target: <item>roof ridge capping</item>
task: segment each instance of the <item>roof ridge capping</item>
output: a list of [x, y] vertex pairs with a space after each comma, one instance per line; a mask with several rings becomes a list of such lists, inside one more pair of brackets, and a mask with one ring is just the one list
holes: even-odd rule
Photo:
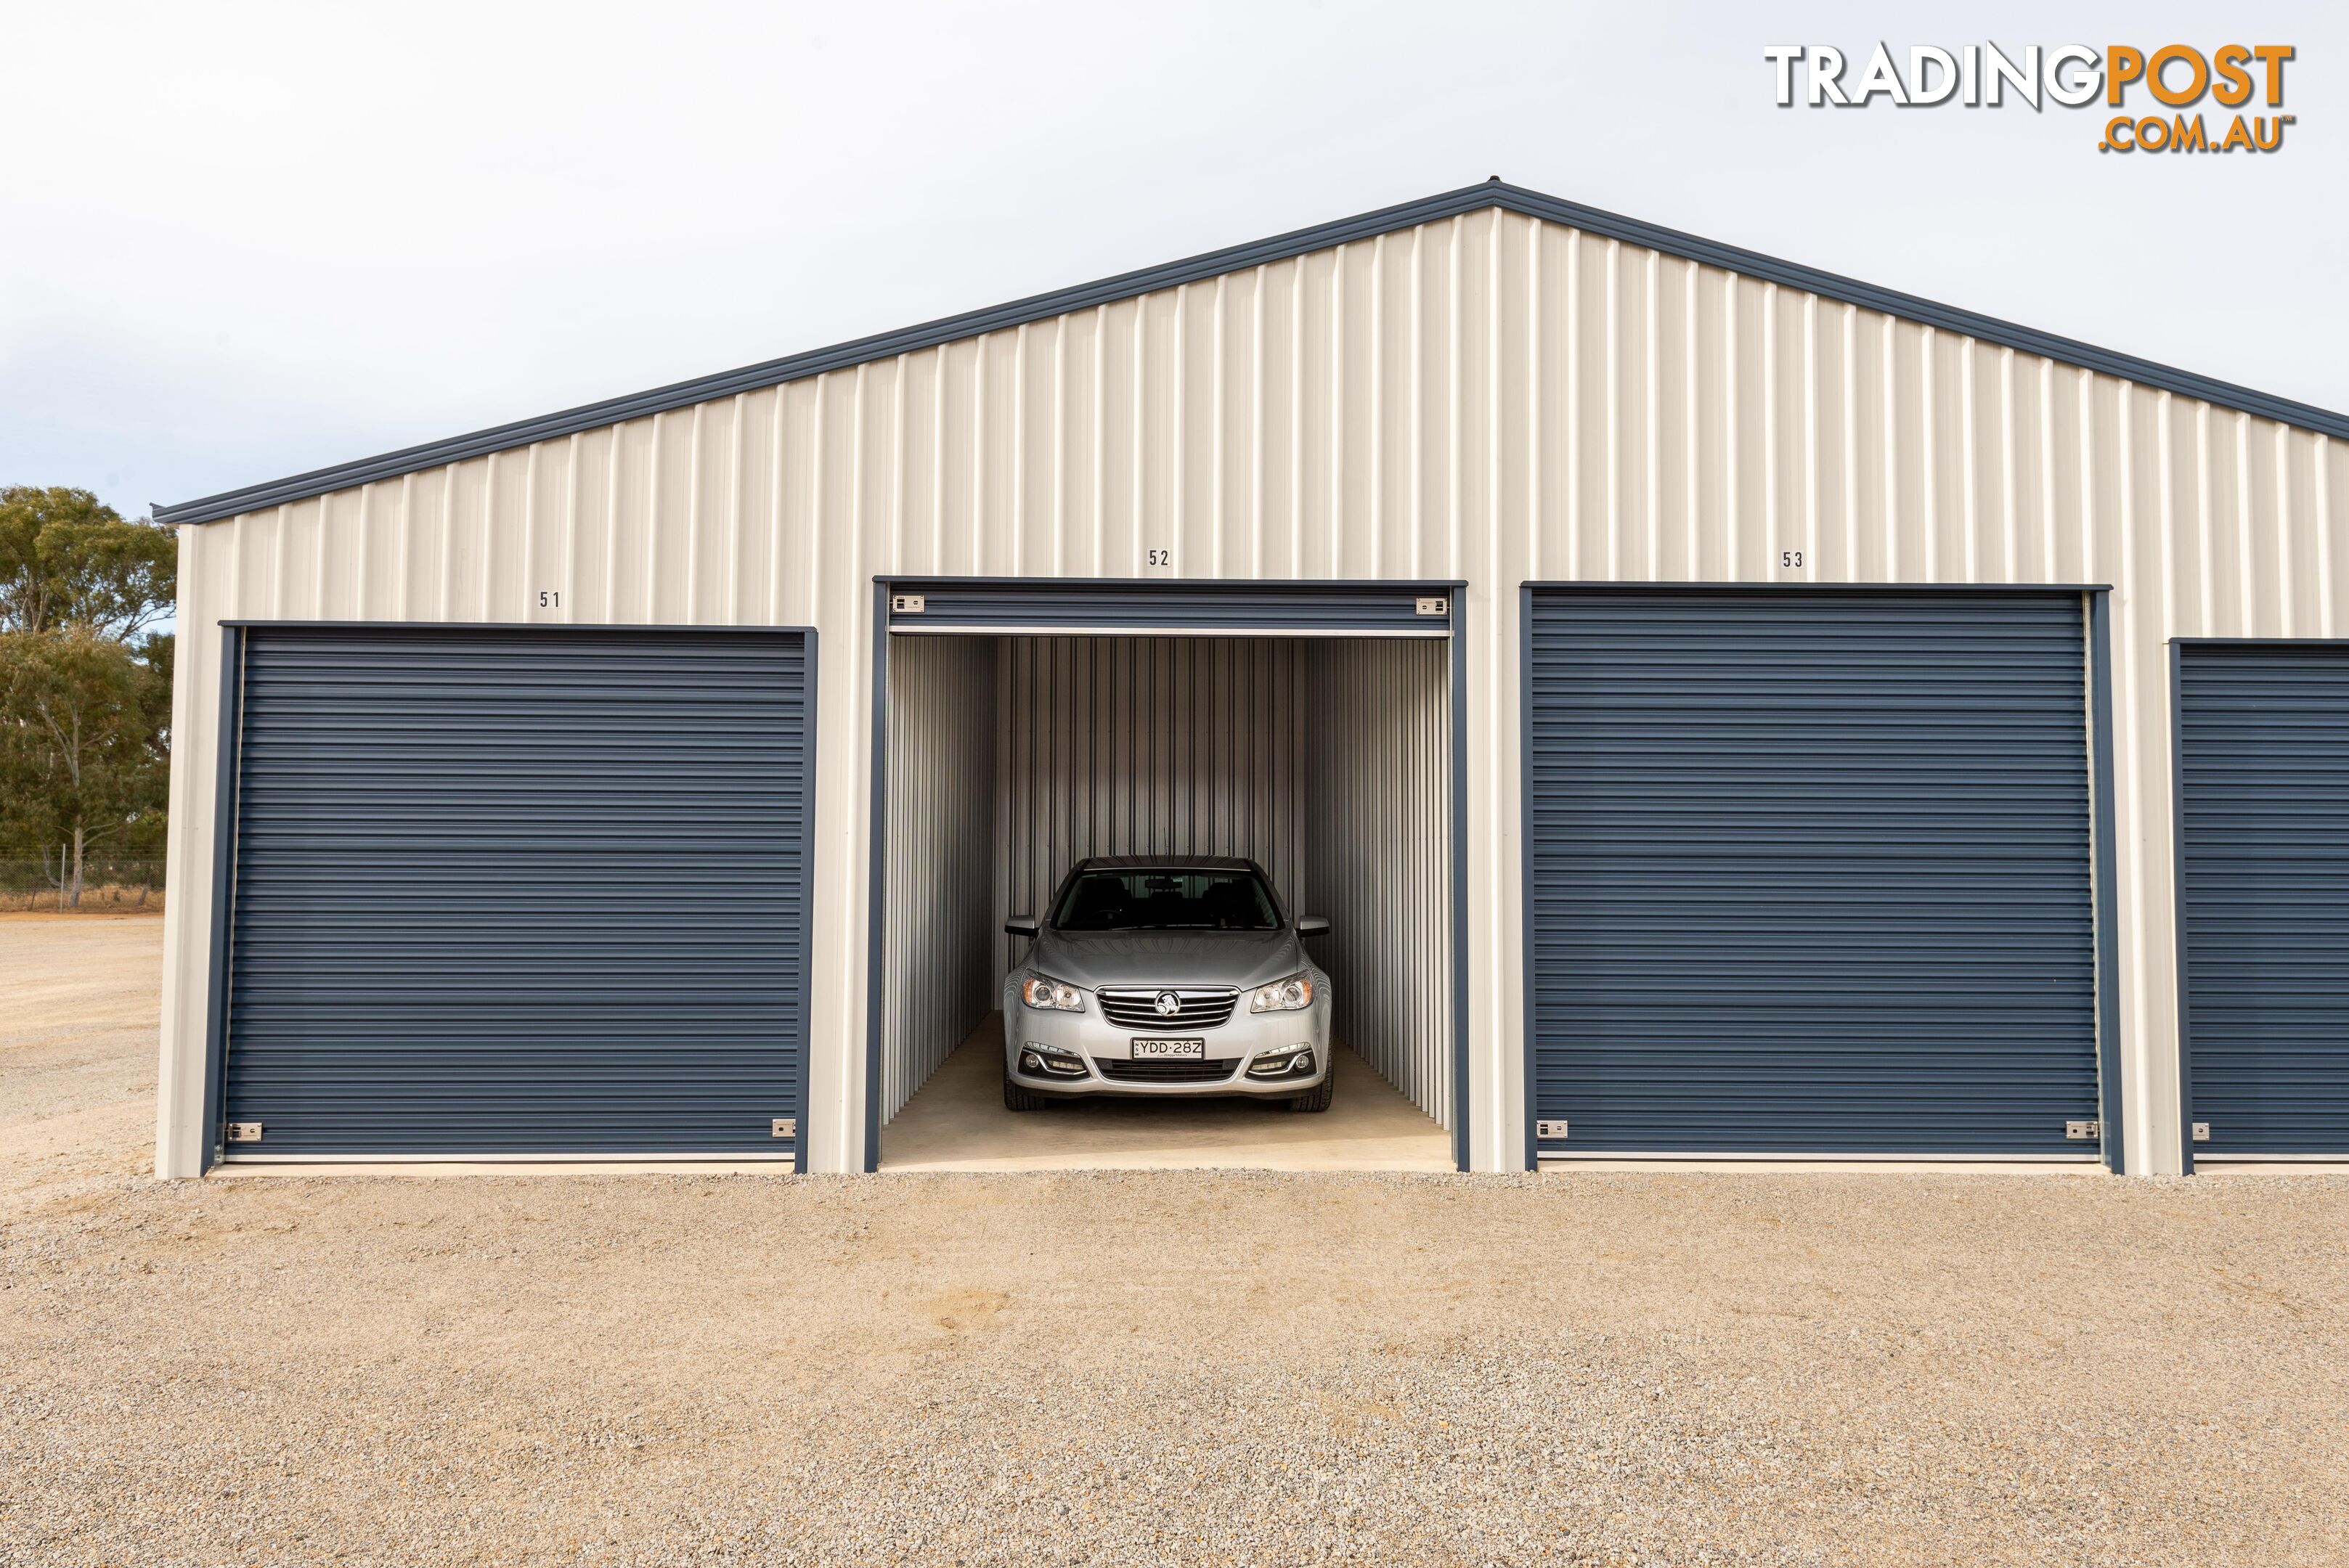
[[2348, 416], [1590, 207], [1499, 181], [1485, 181], [1282, 234], [843, 343], [178, 503], [151, 508], [156, 521], [178, 525], [207, 522], [732, 395], [916, 351], [1491, 207], [1495, 207], [2042, 356], [2347, 440]]

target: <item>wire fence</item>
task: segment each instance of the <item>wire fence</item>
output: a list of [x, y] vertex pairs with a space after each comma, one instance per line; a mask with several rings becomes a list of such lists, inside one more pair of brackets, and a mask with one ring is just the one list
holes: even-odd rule
[[0, 912], [73, 910], [112, 913], [161, 910], [166, 891], [165, 862], [160, 856], [86, 853], [77, 898], [69, 848], [0, 847]]

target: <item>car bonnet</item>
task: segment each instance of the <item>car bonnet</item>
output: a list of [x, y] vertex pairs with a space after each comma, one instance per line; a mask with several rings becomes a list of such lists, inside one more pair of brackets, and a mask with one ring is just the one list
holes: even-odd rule
[[1226, 985], [1245, 988], [1288, 977], [1305, 966], [1293, 926], [1272, 932], [1132, 932], [1071, 933], [1048, 929], [1040, 934], [1031, 961], [1034, 967], [1071, 984], [1089, 988], [1109, 985]]

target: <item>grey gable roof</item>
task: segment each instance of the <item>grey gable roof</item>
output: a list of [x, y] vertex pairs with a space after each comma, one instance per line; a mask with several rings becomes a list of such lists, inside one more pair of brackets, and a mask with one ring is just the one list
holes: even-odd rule
[[152, 510], [158, 522], [201, 523], [929, 347], [1483, 209], [1496, 207], [2063, 362], [2348, 440], [2349, 417], [1542, 194], [1495, 181], [1081, 285], [744, 367]]

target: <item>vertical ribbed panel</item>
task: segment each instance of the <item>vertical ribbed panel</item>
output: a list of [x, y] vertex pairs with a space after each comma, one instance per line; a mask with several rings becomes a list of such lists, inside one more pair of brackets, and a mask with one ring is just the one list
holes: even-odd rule
[[2349, 1156], [2349, 646], [2189, 647], [2180, 651], [2181, 915], [2191, 1068], [2191, 1117], [2210, 1130], [2197, 1156]]
[[254, 630], [244, 660], [226, 1088], [228, 1119], [263, 1123], [262, 1140], [232, 1152], [273, 1156], [790, 1154], [772, 1122], [801, 1115], [807, 969], [808, 682], [802, 635], [734, 632], [326, 627]]
[[[183, 889], [210, 885], [219, 619], [233, 617], [815, 624], [823, 642], [814, 1018], [817, 1150], [826, 1169], [855, 1169], [861, 1159], [873, 574], [1464, 579], [1472, 1125], [1479, 1165], [1512, 1163], [1521, 1145], [1516, 586], [1526, 580], [2112, 583], [2120, 1022], [2133, 1149], [2176, 1169], [2167, 641], [2175, 636], [2337, 637], [2349, 633], [2349, 443], [1559, 226], [1488, 210], [937, 347], [264, 511], [184, 532], [171, 877]], [[187, 1174], [204, 1141], [200, 1092], [211, 930], [207, 900], [171, 906], [160, 1164]]]
[[883, 992], [883, 1120], [894, 1116], [989, 1010], [999, 974], [992, 937], [1002, 923], [995, 901], [996, 644], [978, 637], [894, 638], [888, 654], [889, 735], [886, 933]]
[[1332, 934], [1310, 944], [1333, 980], [1333, 1031], [1422, 1109], [1449, 1130], [1453, 1123], [1449, 649], [1446, 644], [1392, 640], [1322, 642], [1309, 651], [1309, 840], [1306, 892], [1298, 901], [1300, 910], [1330, 917]]
[[2065, 1126], [2097, 1117], [2087, 717], [2081, 596], [1995, 593], [1586, 591], [1534, 595], [1528, 773], [1536, 1115], [1569, 1125], [1545, 1152], [2062, 1157], [2094, 1154]]
[[[1001, 914], [1041, 914], [1061, 878], [1079, 859], [1094, 854], [1199, 853], [1254, 858], [1294, 906], [1304, 884], [1304, 645], [1293, 639], [1053, 637], [1002, 639], [1000, 651], [997, 883]], [[1009, 968], [1021, 944], [1006, 937], [998, 945], [999, 970]]]

